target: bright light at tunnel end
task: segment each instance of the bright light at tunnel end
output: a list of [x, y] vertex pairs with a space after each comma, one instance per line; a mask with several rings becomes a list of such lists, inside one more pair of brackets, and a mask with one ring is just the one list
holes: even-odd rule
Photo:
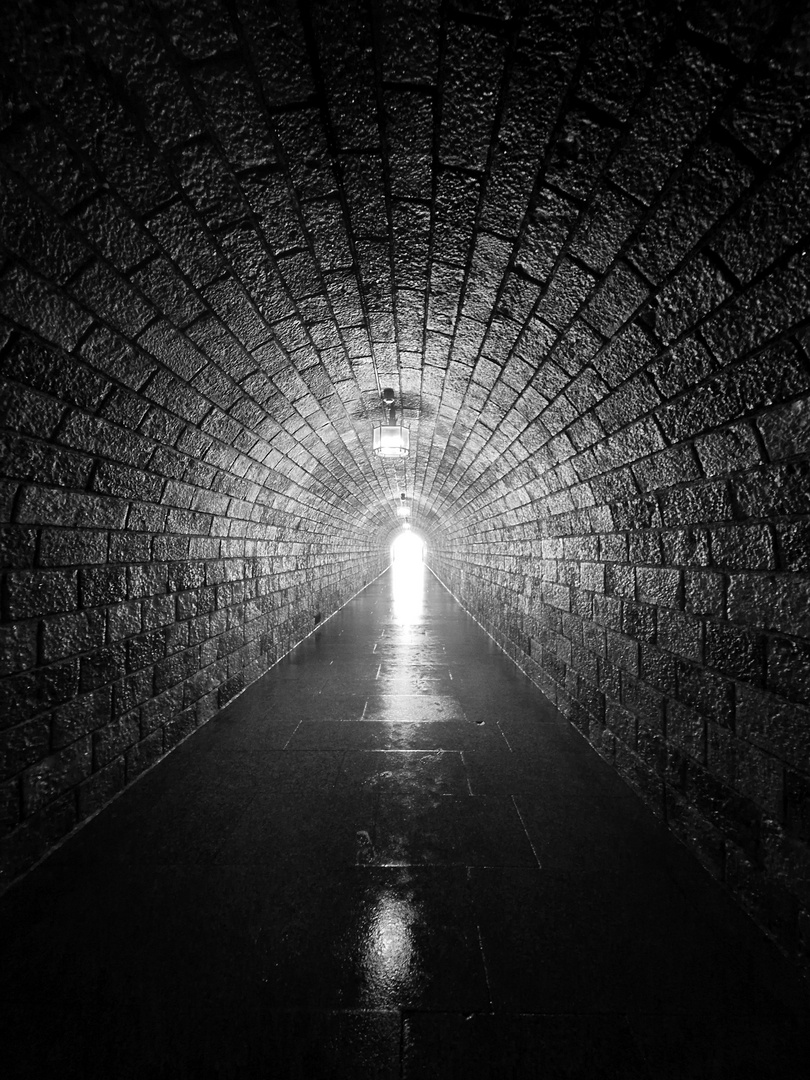
[[395, 569], [406, 565], [415, 565], [421, 567], [424, 561], [425, 545], [421, 538], [414, 532], [403, 527], [403, 531], [398, 534], [392, 543], [390, 552], [391, 562]]
[[391, 547], [392, 582], [393, 596], [393, 613], [395, 621], [405, 627], [421, 620], [424, 582], [424, 563], [425, 545], [421, 538], [412, 531], [402, 531], [395, 539]]

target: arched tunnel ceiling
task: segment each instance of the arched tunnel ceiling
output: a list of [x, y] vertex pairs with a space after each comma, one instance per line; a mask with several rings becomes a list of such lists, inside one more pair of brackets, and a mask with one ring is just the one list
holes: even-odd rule
[[[786, 278], [806, 282], [801, 196], [777, 169], [808, 174], [798, 141], [807, 111], [806, 5], [499, 0], [271, 3], [260, 0], [109, 2], [7, 4], [2, 18], [4, 105], [0, 138], [3, 260], [0, 301], [14, 326], [45, 334], [52, 344], [202, 427], [209, 439], [197, 452], [200, 468], [225, 467], [243, 478], [246, 501], [262, 487], [286, 516], [304, 504], [342, 531], [390, 537], [400, 490], [413, 499], [413, 522], [429, 535], [474, 530], [478, 519], [577, 509], [643, 488], [656, 457], [680, 438], [666, 416], [666, 401], [722, 366], [725, 343], [753, 351], [783, 329], [768, 322], [744, 341], [735, 297], [781, 258]], [[411, 430], [411, 456], [405, 463], [383, 463], [371, 455], [371, 423], [382, 419], [379, 392], [392, 385]]]

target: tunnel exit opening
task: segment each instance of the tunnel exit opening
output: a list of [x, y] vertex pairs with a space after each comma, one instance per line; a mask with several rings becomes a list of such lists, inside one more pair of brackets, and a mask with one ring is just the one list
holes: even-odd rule
[[421, 567], [424, 562], [425, 552], [425, 545], [421, 538], [411, 530], [403, 530], [395, 538], [391, 546], [390, 553], [391, 562], [394, 567], [403, 569], [407, 566]]
[[406, 634], [422, 620], [424, 592], [424, 561], [426, 546], [421, 537], [408, 528], [404, 528], [397, 534], [390, 548], [392, 575], [392, 613], [395, 622]]

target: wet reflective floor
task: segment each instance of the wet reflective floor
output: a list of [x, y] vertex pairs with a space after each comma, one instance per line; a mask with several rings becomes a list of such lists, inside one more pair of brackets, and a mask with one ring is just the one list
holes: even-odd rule
[[4, 1077], [205, 1080], [216, 1078], [505, 1078], [788, 1079], [805, 1076], [810, 1053], [805, 991], [782, 958], [428, 572], [404, 583], [387, 572], [0, 900], [0, 1047]]

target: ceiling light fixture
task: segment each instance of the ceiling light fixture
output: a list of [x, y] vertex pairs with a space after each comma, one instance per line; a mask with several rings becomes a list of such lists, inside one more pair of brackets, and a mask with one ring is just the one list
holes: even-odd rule
[[395, 423], [395, 416], [394, 403], [395, 397], [393, 389], [386, 388], [382, 390], [381, 398], [386, 411], [386, 424], [378, 424], [373, 427], [373, 453], [379, 457], [388, 458], [403, 458], [408, 456], [409, 448], [410, 432], [404, 425]]
[[410, 514], [410, 509], [405, 501], [407, 496], [403, 492], [400, 496], [400, 502], [397, 508], [397, 513], [400, 518], [408, 518]]

